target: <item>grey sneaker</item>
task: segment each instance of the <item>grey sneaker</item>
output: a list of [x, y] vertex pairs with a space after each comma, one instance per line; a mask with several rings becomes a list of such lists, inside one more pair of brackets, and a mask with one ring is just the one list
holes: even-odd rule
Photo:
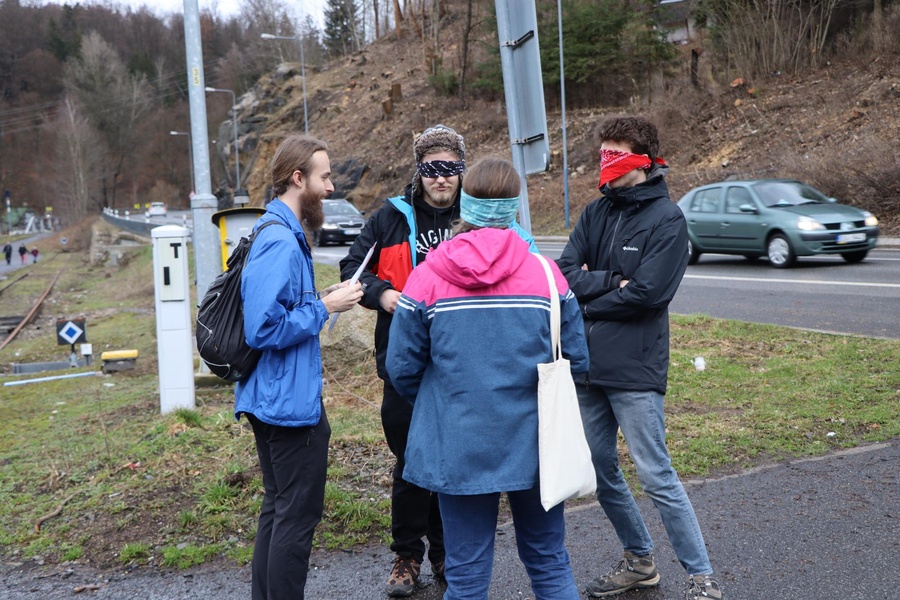
[[716, 600], [720, 600], [724, 598], [724, 594], [716, 580], [712, 579], [710, 575], [695, 575], [690, 577], [687, 588], [685, 592], [685, 600], [701, 600], [707, 598], [711, 598]]
[[591, 581], [586, 587], [588, 595], [595, 598], [613, 596], [635, 588], [644, 588], [658, 585], [660, 579], [653, 555], [639, 556], [625, 550], [624, 559], [613, 565], [612, 570], [608, 573]]

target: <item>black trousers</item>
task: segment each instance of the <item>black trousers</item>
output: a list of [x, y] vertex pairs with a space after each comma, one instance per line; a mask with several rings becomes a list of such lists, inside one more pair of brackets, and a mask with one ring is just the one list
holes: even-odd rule
[[412, 405], [400, 396], [388, 381], [384, 381], [384, 386], [381, 416], [386, 439], [390, 449], [396, 458], [392, 484], [391, 530], [393, 541], [390, 547], [397, 555], [422, 562], [425, 554], [425, 544], [422, 538], [427, 538], [429, 545], [428, 556], [432, 564], [444, 561], [443, 527], [440, 514], [437, 494], [407, 482], [402, 477], [405, 461], [405, 454], [412, 413]]
[[316, 426], [295, 428], [270, 425], [247, 413], [254, 432], [265, 492], [260, 513], [252, 563], [252, 600], [303, 600], [308, 571], [314, 531], [323, 514], [329, 440], [331, 429], [323, 406], [320, 422]]

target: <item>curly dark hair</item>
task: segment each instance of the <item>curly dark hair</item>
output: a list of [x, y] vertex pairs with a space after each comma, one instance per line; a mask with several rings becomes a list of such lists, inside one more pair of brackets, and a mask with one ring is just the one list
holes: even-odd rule
[[659, 154], [659, 146], [658, 131], [655, 125], [642, 117], [619, 117], [605, 118], [597, 128], [597, 135], [601, 144], [608, 141], [623, 143], [630, 146], [634, 154], [646, 154], [651, 160], [655, 160]]

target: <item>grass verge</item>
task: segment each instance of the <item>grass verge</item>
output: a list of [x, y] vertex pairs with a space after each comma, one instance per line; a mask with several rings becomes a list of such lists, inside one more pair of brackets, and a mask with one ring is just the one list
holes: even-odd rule
[[[116, 269], [91, 267], [74, 252], [33, 266], [35, 277], [6, 305], [30, 304], [29, 295], [39, 292], [39, 269], [64, 272], [42, 315], [0, 353], [0, 364], [60, 359], [69, 349], [56, 346], [54, 319], [84, 316], [97, 358], [103, 349], [139, 348], [138, 366], [132, 371], [0, 388], [4, 418], [0, 438], [0, 547], [15, 560], [77, 561], [105, 569], [131, 564], [161, 564], [185, 568], [221, 556], [240, 562], [249, 561], [263, 492], [252, 433], [245, 421], [233, 420], [231, 388], [198, 388], [197, 408], [160, 416], [154, 318], [149, 249], [136, 248]], [[674, 463], [684, 479], [732, 472], [763, 463], [889, 439], [900, 435], [900, 341], [846, 337], [701, 317], [673, 317], [670, 385], [667, 400], [668, 441]], [[318, 547], [343, 548], [366, 543], [386, 543], [389, 532], [391, 456], [382, 437], [378, 407], [381, 389], [370, 354], [353, 359], [327, 360], [326, 404], [333, 430], [325, 516], [315, 535]], [[323, 267], [317, 270], [321, 286], [337, 280], [337, 270]], [[690, 361], [698, 355], [706, 358], [706, 371], [696, 371]], [[0, 383], [30, 378], [4, 370]]]

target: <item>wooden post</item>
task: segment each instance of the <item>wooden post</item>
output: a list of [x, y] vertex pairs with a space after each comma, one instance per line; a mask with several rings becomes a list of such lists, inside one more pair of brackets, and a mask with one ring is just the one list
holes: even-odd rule
[[698, 64], [701, 51], [695, 48], [691, 50], [690, 77], [691, 85], [695, 88], [699, 88], [699, 68]]
[[391, 87], [390, 98], [393, 102], [401, 102], [402, 100], [401, 83], [393, 83]]

